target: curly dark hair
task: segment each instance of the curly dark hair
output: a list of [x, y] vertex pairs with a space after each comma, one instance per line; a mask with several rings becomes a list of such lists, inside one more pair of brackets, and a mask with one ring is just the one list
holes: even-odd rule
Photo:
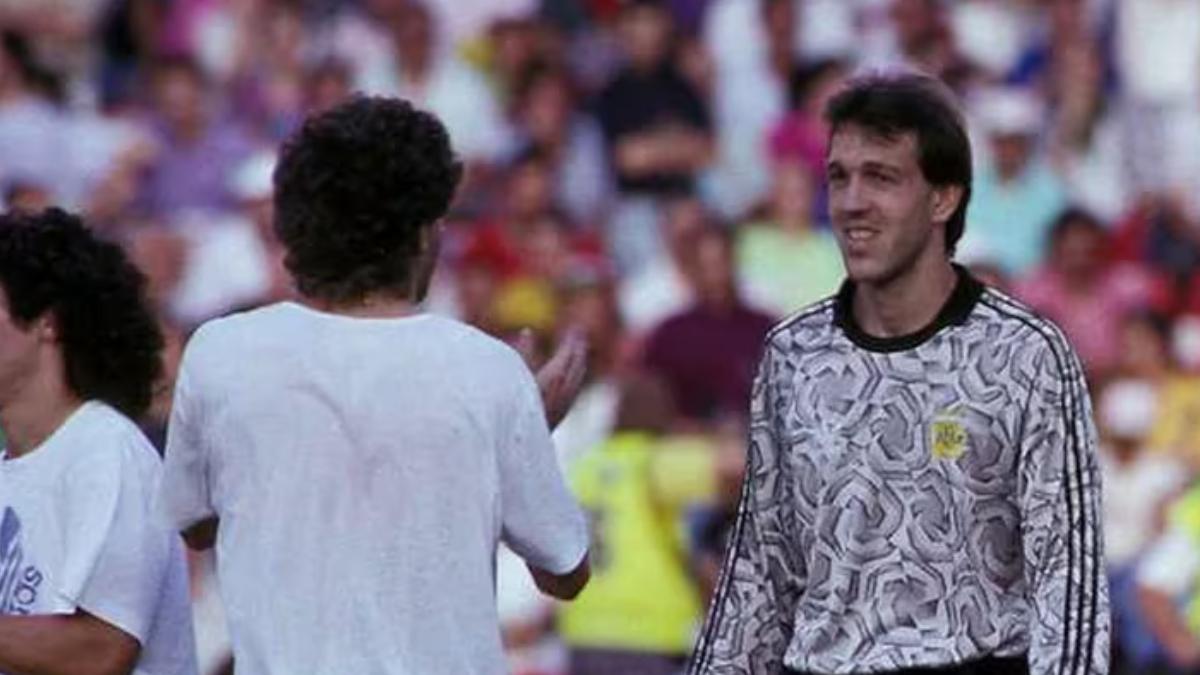
[[433, 116], [400, 99], [358, 96], [310, 119], [285, 143], [275, 173], [275, 231], [287, 251], [285, 262], [303, 296], [334, 302], [356, 301], [375, 291], [406, 292], [410, 287], [414, 264], [420, 253], [421, 233], [445, 214], [463, 172], [443, 125]]
[[930, 76], [912, 72], [886, 73], [867, 74], [854, 79], [826, 105], [825, 117], [830, 126], [830, 138], [844, 125], [855, 124], [888, 138], [910, 133], [916, 136], [919, 165], [926, 180], [934, 186], [958, 185], [964, 191], [961, 200], [946, 224], [946, 252], [952, 257], [965, 228], [967, 211], [972, 192], [972, 160], [970, 143], [965, 124], [954, 94], [944, 83]]
[[133, 418], [140, 417], [148, 407], [162, 370], [161, 353], [164, 344], [162, 333], [145, 294], [145, 276], [130, 262], [119, 245], [97, 238], [77, 216], [54, 208], [35, 214], [0, 214], [0, 282], [8, 300], [10, 317], [18, 326], [26, 325], [50, 313], [55, 321], [65, 364], [67, 386], [83, 400], [101, 400]]

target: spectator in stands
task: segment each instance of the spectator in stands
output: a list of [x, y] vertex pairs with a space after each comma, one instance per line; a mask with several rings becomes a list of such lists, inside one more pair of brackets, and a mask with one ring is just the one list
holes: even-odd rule
[[1063, 186], [1038, 145], [1039, 133], [1042, 127], [1044, 106], [1032, 92], [1013, 88], [987, 90], [979, 95], [973, 108], [981, 130], [989, 142], [982, 166], [977, 172], [968, 218], [968, 241], [978, 240], [1010, 274], [1024, 274], [1039, 261], [1050, 226], [1066, 205]]
[[1116, 245], [1118, 253], [1122, 258], [1144, 261], [1169, 277], [1177, 284], [1185, 289], [1200, 270], [1200, 202], [1182, 186], [1165, 191], [1146, 194], [1131, 211], [1127, 219], [1118, 227]]
[[[789, 111], [770, 132], [768, 142], [772, 159], [777, 164], [795, 162], [803, 164], [814, 177], [823, 177], [829, 129], [822, 113], [830, 98], [843, 85], [848, 74], [847, 64], [838, 59], [826, 58], [803, 64], [795, 68], [789, 79]], [[824, 204], [814, 198], [811, 208], [814, 214], [827, 212]]]
[[304, 80], [304, 104], [307, 113], [316, 114], [325, 111], [346, 100], [352, 92], [353, 77], [349, 64], [336, 58], [327, 58], [310, 65], [306, 70]]
[[713, 217], [702, 202], [694, 198], [682, 198], [666, 203], [658, 224], [665, 247], [665, 255], [661, 255], [635, 273], [623, 276], [619, 281], [618, 293], [622, 315], [630, 331], [637, 337], [641, 337], [668, 317], [682, 311], [695, 300], [688, 279], [693, 270], [698, 235], [707, 227], [713, 226]]
[[978, 74], [972, 64], [960, 53], [947, 13], [946, 4], [937, 0], [891, 0], [889, 15], [901, 59], [910, 66], [939, 78], [957, 92], [962, 93]]
[[1197, 583], [1200, 579], [1200, 486], [1194, 486], [1169, 508], [1164, 532], [1156, 538], [1136, 570], [1136, 590], [1138, 602], [1153, 635], [1166, 651], [1166, 667], [1158, 671], [1173, 675], [1195, 672], [1200, 666], [1200, 595], [1197, 591]]
[[639, 269], [662, 250], [655, 226], [654, 198], [692, 194], [697, 173], [709, 164], [712, 154], [711, 121], [706, 103], [677, 69], [673, 60], [673, 28], [670, 15], [660, 1], [639, 0], [629, 3], [621, 12], [619, 30], [625, 65], [597, 97], [596, 112], [608, 145], [608, 155], [621, 201], [609, 224], [608, 239], [619, 270], [623, 273]]
[[415, 0], [401, 4], [390, 24], [393, 56], [387, 60], [372, 62], [369, 67], [359, 73], [359, 87], [367, 92], [402, 97], [436, 114], [446, 125], [456, 152], [469, 163], [486, 164], [498, 161], [508, 142], [499, 103], [495, 95], [480, 75], [461, 62], [449, 47], [440, 41], [435, 17], [422, 2]]
[[600, 94], [597, 103], [597, 113], [607, 138], [619, 190], [624, 194], [678, 194], [692, 191], [694, 174], [707, 164], [711, 154], [710, 119], [706, 105], [676, 69], [672, 60], [672, 26], [669, 13], [655, 0], [637, 0], [623, 10], [620, 27], [626, 65]]
[[685, 663], [703, 612], [699, 589], [688, 564], [687, 544], [678, 535], [686, 507], [710, 501], [715, 494], [716, 465], [714, 448], [702, 439], [672, 438], [669, 433], [674, 416], [669, 389], [660, 381], [646, 376], [631, 376], [621, 383], [615, 435], [576, 462], [569, 473], [572, 490], [589, 516], [593, 576], [589, 586], [574, 603], [559, 610], [559, 629], [570, 650], [571, 675], [676, 675]]
[[637, 366], [632, 361], [631, 348], [622, 318], [618, 310], [614, 285], [610, 270], [603, 269], [601, 261], [594, 260], [577, 266], [569, 281], [561, 288], [559, 326], [577, 326], [586, 338], [589, 347], [587, 378], [574, 406], [552, 434], [561, 463], [568, 467], [578, 459], [597, 447], [612, 435], [616, 424], [619, 380]]
[[234, 207], [235, 198], [228, 188], [228, 176], [254, 152], [254, 145], [243, 129], [233, 120], [220, 116], [209, 81], [195, 61], [183, 57], [160, 60], [156, 65], [153, 76], [154, 123], [157, 131], [158, 151], [152, 162], [141, 192], [142, 207], [153, 216], [170, 221], [185, 211], [221, 211]]
[[805, 165], [798, 163], [779, 164], [774, 173], [774, 184], [770, 200], [759, 215], [740, 228], [737, 237], [737, 263], [749, 302], [778, 316], [784, 316], [835, 292], [844, 274], [841, 253], [831, 231], [817, 228], [812, 217], [812, 205], [815, 188], [813, 176]]
[[1106, 385], [1098, 398], [1097, 419], [1100, 435], [1100, 466], [1106, 497], [1104, 504], [1104, 527], [1111, 605], [1114, 616], [1114, 641], [1119, 657], [1112, 670], [1121, 673], [1120, 666], [1134, 667], [1138, 673], [1151, 671], [1163, 659], [1162, 649], [1149, 630], [1137, 599], [1135, 578], [1138, 561], [1161, 527], [1161, 511], [1167, 501], [1187, 484], [1187, 472], [1180, 462], [1156, 451], [1148, 445], [1159, 399], [1158, 383], [1134, 378], [1123, 378]]
[[645, 346], [643, 363], [650, 372], [658, 374], [668, 383], [683, 421], [703, 427], [732, 417], [739, 418], [748, 410], [750, 389], [756, 364], [761, 354], [762, 342], [773, 321], [772, 317], [747, 306], [739, 293], [731, 236], [724, 230], [709, 226], [695, 240], [695, 263], [687, 277], [696, 301], [691, 307], [667, 319], [652, 332]]
[[[800, 7], [796, 0], [766, 0], [745, 4], [754, 8], [741, 10], [753, 14], [753, 37], [737, 45], [737, 58], [726, 57], [720, 52], [721, 46], [711, 45], [712, 58], [716, 69], [712, 100], [717, 148], [716, 162], [704, 188], [724, 215], [735, 218], [741, 217], [769, 192], [774, 148], [763, 141], [774, 126], [796, 103], [788, 91], [798, 57], [797, 42]], [[709, 41], [720, 39], [709, 35]]]
[[69, 147], [64, 129], [69, 125], [69, 116], [54, 106], [48, 96], [36, 86], [41, 67], [35, 62], [26, 37], [5, 31], [0, 37], [0, 146], [3, 150], [3, 158], [0, 162], [0, 181], [10, 185], [16, 183], [35, 184], [54, 194], [64, 178], [60, 172]]
[[568, 72], [560, 66], [539, 64], [525, 71], [517, 83], [514, 95], [514, 156], [518, 158], [536, 152], [549, 163], [555, 201], [578, 224], [585, 226], [599, 226], [609, 209], [613, 190], [611, 177], [607, 169], [603, 136], [594, 119], [578, 110], [575, 91]]
[[1117, 365], [1121, 352], [1121, 322], [1129, 312], [1163, 302], [1164, 289], [1155, 276], [1141, 266], [1133, 263], [1113, 263], [1109, 256], [1109, 235], [1097, 220], [1082, 211], [1068, 210], [1052, 225], [1048, 239], [1049, 246], [1043, 266], [1017, 284], [1016, 292], [1033, 307], [1058, 323], [1072, 341], [1089, 373], [1094, 376], [1105, 376]]

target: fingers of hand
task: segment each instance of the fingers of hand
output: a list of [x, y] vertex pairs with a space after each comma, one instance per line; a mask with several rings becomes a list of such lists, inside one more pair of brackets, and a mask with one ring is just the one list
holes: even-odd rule
[[532, 330], [528, 328], [524, 328], [519, 333], [514, 345], [514, 347], [522, 357], [528, 366], [532, 368], [534, 364], [536, 347], [534, 334]]

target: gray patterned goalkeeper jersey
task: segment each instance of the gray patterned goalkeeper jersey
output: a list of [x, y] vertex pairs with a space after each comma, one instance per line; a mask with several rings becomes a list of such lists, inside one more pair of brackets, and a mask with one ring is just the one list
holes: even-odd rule
[[874, 338], [856, 327], [849, 308], [852, 286], [780, 324], [768, 337], [753, 396], [747, 475], [723, 573], [691, 665], [691, 674], [770, 674], [789, 669], [819, 673], [874, 673], [905, 668], [943, 666], [992, 657], [1026, 657], [1031, 674], [1107, 673], [1109, 622], [1102, 552], [1100, 489], [1090, 405], [1079, 361], [1059, 329], [1009, 297], [984, 287], [960, 268], [958, 285], [936, 320], [917, 334], [891, 339]]

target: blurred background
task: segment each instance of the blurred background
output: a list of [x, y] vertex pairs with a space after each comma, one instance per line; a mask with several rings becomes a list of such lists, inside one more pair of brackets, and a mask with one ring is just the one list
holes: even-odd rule
[[[1200, 0], [0, 0], [0, 188], [5, 209], [36, 210], [55, 203], [84, 213], [93, 227], [124, 243], [148, 276], [168, 339], [169, 375], [190, 332], [203, 320], [293, 296], [271, 228], [271, 173], [278, 144], [305, 117], [359, 92], [403, 96], [439, 115], [469, 171], [451, 213], [429, 310], [459, 318], [504, 339], [529, 326], [547, 351], [566, 324], [582, 324], [592, 341], [590, 383], [555, 437], [564, 470], [591, 517], [596, 578], [577, 603], [561, 607], [539, 598], [519, 561], [501, 552], [497, 598], [513, 673], [673, 673], [687, 655], [720, 565], [740, 486], [748, 394], [762, 339], [773, 322], [837, 289], [843, 271], [825, 212], [823, 104], [847, 77], [863, 69], [906, 65], [936, 74], [960, 95], [973, 137], [977, 176], [959, 261], [1061, 324], [1088, 369], [1101, 434], [1118, 672], [1194, 672], [1200, 664], [1200, 492], [1192, 492], [1200, 443]], [[209, 558], [193, 559], [198, 634], [206, 674], [228, 668], [227, 646]], [[168, 380], [145, 428], [160, 445], [172, 388]]]

